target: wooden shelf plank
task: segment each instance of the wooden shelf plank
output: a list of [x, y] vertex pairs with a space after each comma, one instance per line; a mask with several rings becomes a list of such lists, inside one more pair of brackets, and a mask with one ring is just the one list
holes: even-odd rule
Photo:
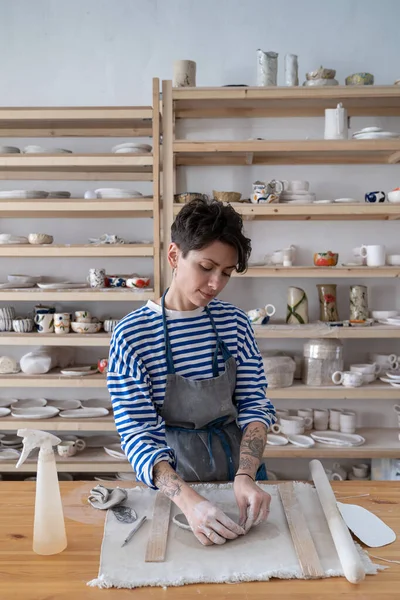
[[4, 375], [0, 375], [0, 388], [20, 387], [27, 388], [101, 388], [106, 388], [106, 376], [101, 373], [77, 378], [64, 376], [57, 371], [42, 375], [28, 375], [23, 373]]
[[308, 400], [320, 399], [343, 400], [343, 399], [356, 400], [376, 399], [381, 400], [400, 400], [400, 388], [394, 388], [388, 384], [384, 384], [380, 382], [368, 384], [355, 388], [348, 388], [338, 385], [316, 387], [312, 387], [296, 382], [292, 386], [284, 388], [267, 388], [267, 397], [271, 399], [310, 399]]
[[[275, 204], [231, 203], [235, 210], [246, 219], [263, 220], [373, 220], [396, 220], [400, 219], [400, 204], [392, 204], [388, 203], [374, 204], [360, 202], [353, 204], [330, 204], [326, 205], [310, 204], [303, 205]], [[182, 204], [174, 204], [174, 215], [177, 215], [184, 205]]]
[[63, 335], [52, 333], [43, 334], [35, 332], [28, 333], [0, 332], [0, 346], [4, 345], [11, 346], [58, 346], [56, 347], [64, 346], [99, 347], [109, 347], [111, 334], [103, 332], [94, 334], [83, 334], [71, 333]]
[[0, 154], [0, 179], [10, 179], [53, 180], [57, 179], [68, 180], [152, 180], [152, 174], [153, 158], [151, 154], [119, 154], [112, 153], [108, 154]]
[[256, 338], [261, 339], [304, 339], [317, 338], [340, 339], [400, 339], [400, 327], [375, 324], [367, 327], [330, 327], [319, 322], [302, 325], [297, 325], [275, 324], [272, 322], [265, 326], [257, 325], [253, 326]]
[[267, 266], [263, 267], [249, 267], [245, 273], [232, 273], [232, 277], [249, 278], [255, 278], [264, 277], [269, 278], [273, 277], [284, 278], [318, 278], [322, 277], [327, 278], [397, 278], [400, 276], [400, 267], [389, 266], [379, 267], [369, 267], [365, 266], [355, 267], [325, 267], [303, 266], [286, 267], [280, 266]]
[[177, 118], [223, 118], [324, 116], [325, 108], [336, 108], [338, 102], [343, 102], [350, 116], [400, 116], [400, 91], [396, 85], [390, 86], [354, 86], [312, 87], [218, 87], [172, 88], [172, 97], [174, 104], [174, 113]]
[[252, 164], [378, 164], [390, 164], [391, 157], [400, 151], [400, 139], [378, 140], [310, 140], [248, 141], [198, 141], [176, 140], [173, 144], [173, 149], [176, 155], [176, 164], [181, 166], [224, 165], [247, 165], [249, 152], [253, 154]]
[[0, 301], [8, 302], [15, 301], [31, 301], [35, 302], [48, 301], [63, 301], [67, 302], [84, 301], [102, 301], [107, 302], [111, 301], [130, 302], [142, 302], [155, 299], [154, 291], [145, 291], [139, 292], [126, 288], [111, 288], [95, 289], [87, 288], [68, 290], [42, 290], [38, 288], [23, 288], [21, 289], [0, 289]]
[[59, 199], [28, 199], [24, 200], [8, 199], [4, 198], [0, 199], [0, 218], [73, 218], [107, 218], [134, 217], [139, 218], [143, 217], [148, 218], [153, 216], [153, 199], [147, 196], [140, 200], [130, 199], [105, 199], [87, 200], [83, 198]]
[[[128, 472], [132, 472], [132, 468], [127, 460], [117, 460], [109, 456], [101, 447], [97, 449], [88, 449], [79, 454], [69, 458], [62, 458], [56, 455], [57, 469], [58, 472], [80, 472], [113, 473], [121, 471]], [[37, 466], [37, 458], [29, 459], [19, 468], [19, 472], [36, 472]], [[9, 472], [15, 470], [16, 460], [10, 461], [1, 461], [0, 466], [0, 472]], [[28, 420], [24, 426], [27, 426]]]
[[24, 107], [0, 107], [0, 137], [60, 137], [64, 136], [77, 137], [152, 137], [152, 106], [134, 107], [124, 107], [40, 107], [36, 108]]
[[59, 245], [55, 244], [47, 245], [34, 245], [30, 244], [24, 245], [0, 245], [0, 257], [17, 257], [35, 258], [40, 257], [49, 258], [72, 257], [150, 257], [154, 256], [154, 249], [153, 244], [102, 244], [98, 245], [92, 244], [71, 244]]
[[[111, 432], [116, 433], [116, 428], [113, 416], [108, 416], [96, 418], [84, 419], [69, 419], [61, 417], [56, 417], [48, 419], [29, 420], [19, 419], [15, 417], [9, 416], [0, 418], [0, 431], [14, 431], [18, 429], [28, 427], [32, 429], [38, 429], [43, 431], [72, 432]], [[1, 461], [0, 463], [0, 472], [1, 470]]]

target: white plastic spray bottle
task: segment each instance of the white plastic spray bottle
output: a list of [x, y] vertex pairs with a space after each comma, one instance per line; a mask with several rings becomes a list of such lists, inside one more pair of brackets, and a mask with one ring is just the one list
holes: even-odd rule
[[33, 540], [33, 551], [41, 555], [50, 555], [62, 552], [67, 546], [67, 542], [62, 505], [55, 458], [53, 448], [62, 441], [59, 438], [48, 432], [28, 429], [19, 429], [17, 435], [23, 438], [23, 450], [16, 466], [17, 469], [22, 465], [33, 449], [40, 448], [38, 457]]

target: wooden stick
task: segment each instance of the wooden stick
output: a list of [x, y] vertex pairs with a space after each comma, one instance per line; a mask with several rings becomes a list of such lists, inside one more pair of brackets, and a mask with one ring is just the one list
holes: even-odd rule
[[310, 463], [311, 474], [334, 542], [344, 574], [348, 581], [355, 584], [361, 582], [365, 577], [365, 572], [359, 555], [350, 533], [338, 509], [335, 497], [325, 472], [320, 461], [313, 459]]
[[145, 562], [163, 562], [165, 558], [169, 524], [171, 507], [171, 500], [165, 496], [162, 492], [157, 492], [155, 500], [151, 525], [151, 529], [146, 549]]
[[303, 513], [297, 499], [294, 488], [293, 481], [277, 485], [288, 523], [293, 542], [303, 574], [305, 578], [320, 578], [325, 577], [325, 573], [320, 562], [317, 552]]

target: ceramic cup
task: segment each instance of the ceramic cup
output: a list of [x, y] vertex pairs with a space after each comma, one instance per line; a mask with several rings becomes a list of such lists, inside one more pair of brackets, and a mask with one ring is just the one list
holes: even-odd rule
[[340, 415], [340, 432], [345, 433], [355, 433], [356, 429], [356, 413], [352, 411], [343, 411]]
[[385, 192], [381, 191], [374, 191], [365, 194], [365, 202], [370, 203], [380, 203], [385, 202], [386, 196]]
[[107, 358], [103, 358], [105, 359], [99, 359], [97, 364], [99, 372], [102, 373], [107, 373], [108, 371], [108, 362], [109, 362]]
[[358, 463], [360, 464], [353, 465], [352, 468], [353, 473], [355, 477], [361, 478], [365, 478], [368, 474], [369, 469], [368, 464], [364, 463]]
[[342, 413], [342, 409], [338, 409], [334, 408], [335, 409], [329, 409], [329, 429], [330, 429], [334, 431], [340, 431], [340, 414]]
[[89, 283], [91, 288], [104, 288], [105, 286], [105, 280], [106, 274], [105, 269], [102, 269], [92, 268], [90, 269], [89, 270], [89, 274], [87, 278], [88, 283]]
[[386, 247], [383, 245], [362, 245], [360, 251], [360, 256], [366, 259], [367, 266], [375, 267], [384, 266], [386, 262]]
[[270, 317], [274, 315], [277, 309], [271, 304], [267, 304], [264, 308], [259, 308], [253, 309], [247, 312], [247, 314], [252, 324], [260, 325], [260, 324], [264, 325], [268, 323], [270, 319]]
[[280, 417], [280, 424], [275, 423], [271, 428], [271, 431], [275, 433], [281, 433], [289, 435], [292, 434], [304, 434], [305, 428], [310, 426], [312, 420], [308, 417], [305, 418], [297, 416], [285, 416]]
[[34, 316], [34, 320], [36, 331], [41, 334], [54, 333], [54, 313], [45, 313], [37, 312]]
[[369, 360], [376, 363], [380, 365], [381, 371], [388, 370], [398, 370], [400, 365], [398, 358], [395, 354], [386, 355], [384, 354], [369, 354]]
[[71, 316], [70, 313], [54, 313], [54, 330], [56, 334], [65, 334], [69, 333], [70, 329]]
[[342, 385], [345, 387], [360, 387], [363, 383], [363, 376], [360, 372], [346, 371], [335, 371], [332, 376], [332, 382], [336, 385]]
[[120, 321], [117, 319], [106, 319], [105, 321], [104, 319], [103, 325], [105, 332], [111, 333], [114, 329], [118, 323]]
[[11, 331], [13, 330], [13, 319], [9, 318], [1, 318], [0, 316], [0, 332]]
[[396, 412], [399, 417], [400, 417], [400, 405], [398, 404], [397, 404], [393, 406], [393, 410]]
[[86, 323], [91, 323], [92, 321], [91, 313], [87, 311], [75, 311], [74, 316], [75, 314], [75, 322]]
[[309, 189], [309, 182], [305, 180], [296, 180], [286, 181], [287, 180], [283, 181], [284, 185], [284, 190], [287, 191], [293, 192], [304, 191], [308, 191]]
[[359, 364], [354, 364], [350, 366], [350, 371], [361, 373], [373, 374], [378, 375], [381, 371], [381, 366], [377, 363], [363, 363]]
[[314, 413], [312, 408], [301, 408], [303, 409], [298, 409], [297, 414], [300, 417], [310, 419], [310, 421], [307, 420], [307, 422], [305, 426], [305, 430], [308, 431], [312, 429], [313, 427], [313, 423]]
[[314, 421], [314, 429], [316, 430], [323, 431], [328, 429], [329, 419], [329, 413], [328, 409], [314, 409], [313, 413]]
[[60, 457], [71, 457], [75, 455], [85, 449], [86, 445], [85, 441], [81, 439], [76, 440], [63, 441], [57, 445], [57, 451]]
[[14, 332], [21, 333], [28, 333], [32, 331], [33, 329], [33, 320], [30, 318], [26, 318], [18, 317], [12, 321], [12, 325]]
[[0, 319], [4, 320], [11, 319], [11, 320], [15, 318], [16, 314], [14, 307], [10, 306], [8, 306], [0, 308]]
[[347, 472], [345, 468], [343, 467], [338, 463], [334, 463], [332, 469], [332, 480], [335, 481], [343, 481], [347, 479]]

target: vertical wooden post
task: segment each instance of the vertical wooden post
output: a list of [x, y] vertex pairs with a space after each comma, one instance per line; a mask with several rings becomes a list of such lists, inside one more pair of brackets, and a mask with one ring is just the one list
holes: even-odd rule
[[172, 273], [167, 258], [167, 252], [170, 241], [170, 230], [174, 218], [173, 211], [173, 202], [175, 190], [174, 159], [173, 151], [174, 131], [173, 103], [172, 94], [172, 81], [162, 81], [162, 98], [163, 130], [163, 200], [162, 204], [163, 210], [163, 250], [162, 254], [163, 258], [162, 269], [162, 288], [165, 289], [170, 283]]
[[154, 296], [157, 300], [161, 295], [161, 247], [160, 238], [161, 234], [160, 211], [160, 119], [159, 82], [159, 78], [153, 78], [152, 108], [153, 108], [152, 128], [153, 144], [153, 224], [154, 256], [153, 260], [154, 272]]

